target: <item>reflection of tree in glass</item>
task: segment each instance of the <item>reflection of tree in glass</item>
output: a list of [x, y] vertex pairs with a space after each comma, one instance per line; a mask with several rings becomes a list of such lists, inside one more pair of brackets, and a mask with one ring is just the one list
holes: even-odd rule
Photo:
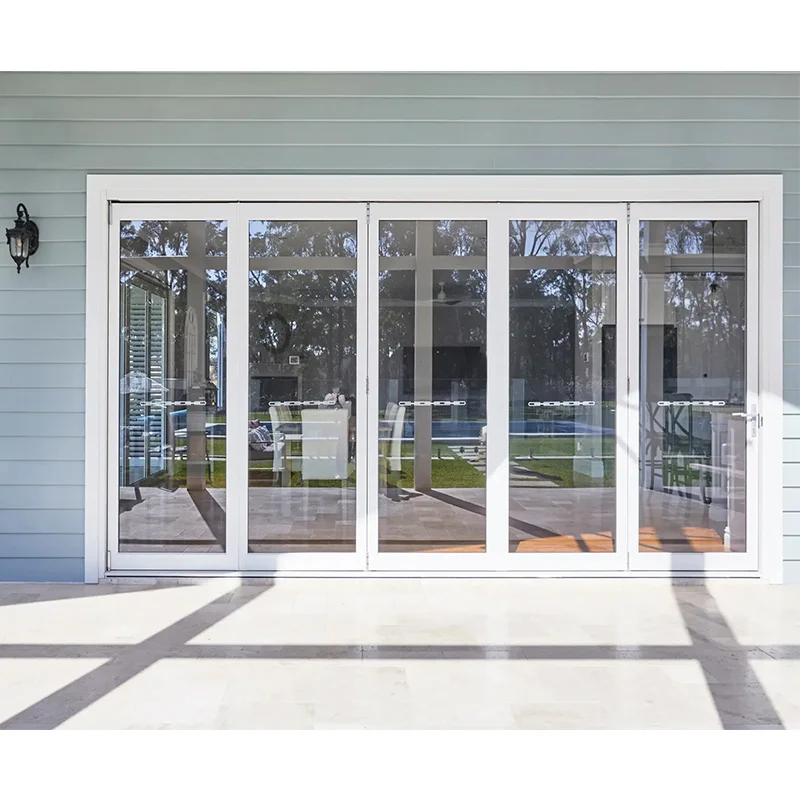
[[[168, 367], [169, 377], [182, 377], [186, 334], [187, 288], [187, 270], [182, 262], [166, 263], [166, 269], [159, 269], [158, 258], [182, 258], [195, 255], [189, 253], [189, 226], [193, 224], [203, 225], [204, 245], [203, 257], [223, 257], [227, 255], [227, 221], [208, 221], [196, 223], [184, 221], [146, 220], [122, 221], [120, 231], [121, 258], [138, 258], [152, 260], [152, 269], [148, 270], [146, 263], [138, 270], [124, 270], [119, 278], [124, 285], [137, 275], [144, 275], [150, 283], [161, 287], [172, 297], [168, 306], [172, 311], [172, 321], [167, 320], [167, 331], [171, 341], [171, 363]], [[219, 352], [218, 325], [218, 314], [224, 327], [226, 318], [226, 286], [227, 272], [223, 261], [220, 270], [205, 268], [206, 309], [205, 340], [207, 373], [205, 378], [216, 379], [216, 365], [224, 353]]]
[[588, 354], [602, 336], [603, 327], [614, 322], [614, 296], [616, 277], [614, 261], [599, 263], [592, 260], [593, 255], [614, 259], [616, 252], [616, 223], [612, 221], [541, 221], [520, 220], [509, 222], [509, 253], [512, 258], [534, 258], [530, 269], [511, 268], [510, 277], [510, 297], [511, 377], [526, 379], [526, 393], [538, 400], [592, 399], [598, 396], [589, 361], [575, 361], [575, 350]]
[[[435, 269], [438, 257], [468, 257], [485, 258], [487, 253], [487, 226], [485, 221], [434, 220], [428, 221], [402, 220], [398, 221], [380, 221], [379, 226], [379, 255], [383, 258], [416, 257], [420, 259], [428, 256], [433, 258], [433, 332], [430, 344], [435, 347], [486, 347], [486, 310], [487, 272], [478, 262], [475, 269]], [[404, 349], [413, 347], [415, 334], [416, 270], [420, 265], [411, 263], [408, 267], [380, 270], [379, 277], [380, 376], [382, 380], [410, 377], [407, 371], [412, 365], [403, 363]], [[417, 253], [417, 225], [433, 227], [432, 253]], [[473, 387], [469, 394], [479, 399], [485, 392], [485, 387]], [[439, 292], [444, 291], [446, 299], [439, 302]], [[439, 384], [434, 373], [434, 393]], [[450, 385], [449, 381], [440, 389], [449, 391]]]
[[355, 392], [356, 276], [355, 263], [342, 262], [342, 269], [331, 269], [330, 262], [315, 268], [313, 262], [302, 262], [307, 258], [355, 258], [357, 254], [357, 227], [355, 221], [252, 221], [250, 227], [250, 258], [297, 257], [296, 268], [251, 269], [249, 276], [250, 294], [250, 360], [253, 365], [273, 358], [265, 344], [270, 339], [269, 315], [277, 313], [285, 318], [291, 331], [289, 352], [302, 358], [302, 391], [305, 399], [323, 397], [337, 387], [347, 394]]
[[[677, 330], [679, 352], [683, 363], [693, 364], [707, 375], [724, 365], [725, 376], [742, 387], [744, 381], [745, 279], [746, 223], [742, 221], [679, 220], [656, 223], [647, 221], [640, 224], [640, 249], [646, 265], [660, 256], [676, 256], [663, 275], [665, 308], [669, 308]], [[662, 225], [664, 242], [656, 241], [650, 226]], [[732, 264], [731, 256], [740, 256], [737, 264]], [[700, 256], [693, 262], [690, 256]]]

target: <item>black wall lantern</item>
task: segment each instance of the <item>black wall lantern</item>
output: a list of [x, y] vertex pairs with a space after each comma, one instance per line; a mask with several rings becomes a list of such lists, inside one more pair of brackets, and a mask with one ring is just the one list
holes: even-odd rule
[[13, 228], [6, 230], [7, 241], [11, 257], [17, 265], [18, 274], [23, 263], [28, 267], [28, 259], [37, 252], [39, 243], [39, 232], [38, 227], [29, 217], [28, 212], [24, 204], [20, 203], [17, 207], [17, 219]]

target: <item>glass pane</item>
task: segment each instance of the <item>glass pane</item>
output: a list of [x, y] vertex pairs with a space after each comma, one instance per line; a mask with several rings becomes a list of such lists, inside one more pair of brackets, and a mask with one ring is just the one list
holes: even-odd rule
[[248, 540], [249, 552], [355, 552], [356, 543], [356, 355], [357, 221], [250, 221], [249, 234], [249, 519]]
[[745, 550], [745, 505], [746, 387], [746, 223], [742, 221], [643, 221], [640, 225], [640, 486], [639, 551], [644, 552], [708, 552]]
[[379, 551], [384, 552], [485, 552], [486, 339], [487, 229], [486, 221], [383, 221], [379, 229]]
[[616, 328], [616, 223], [612, 221], [563, 221], [513, 220], [509, 223], [510, 311], [510, 392], [509, 399], [510, 517], [509, 552], [614, 552], [615, 546]]
[[119, 548], [121, 552], [224, 552], [226, 547], [225, 515], [226, 483], [225, 364], [227, 257], [227, 222], [134, 220], [121, 223], [120, 256], [119, 421]]

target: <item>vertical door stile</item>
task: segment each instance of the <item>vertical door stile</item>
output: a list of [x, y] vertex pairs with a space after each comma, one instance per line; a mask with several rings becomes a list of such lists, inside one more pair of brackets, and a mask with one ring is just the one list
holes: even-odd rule
[[487, 565], [490, 569], [504, 559], [508, 551], [509, 511], [509, 437], [509, 402], [509, 273], [508, 216], [502, 204], [498, 204], [489, 214], [487, 236], [487, 408], [486, 467], [486, 537]]
[[639, 548], [639, 486], [640, 482], [639, 467], [640, 428], [639, 407], [639, 329], [640, 319], [639, 260], [639, 219], [635, 206], [627, 205], [627, 256], [623, 281], [626, 286], [627, 304], [621, 311], [627, 322], [626, 357], [625, 361], [627, 376], [624, 398], [625, 441], [623, 457], [626, 469], [626, 525], [622, 537], [625, 543], [627, 568], [632, 569], [633, 555]]
[[356, 444], [357, 448], [356, 459], [357, 478], [356, 483], [356, 550], [362, 571], [368, 569], [369, 508], [371, 464], [371, 455], [375, 450], [370, 411], [369, 383], [372, 333], [369, 318], [370, 309], [369, 294], [371, 284], [370, 275], [370, 244], [369, 205], [365, 204], [358, 218], [357, 228], [356, 367]]
[[248, 410], [248, 314], [249, 298], [248, 277], [249, 273], [248, 260], [249, 246], [248, 221], [241, 205], [237, 203], [231, 218], [229, 285], [227, 411], [228, 441], [229, 499], [228, 536], [231, 547], [235, 548], [238, 570], [244, 569], [248, 545], [248, 452], [247, 448]]
[[379, 309], [379, 222], [373, 216], [371, 204], [368, 204], [367, 240], [365, 246], [368, 278], [365, 285], [364, 298], [366, 305], [366, 332], [367, 348], [362, 357], [361, 363], [366, 374], [364, 378], [366, 389], [366, 453], [366, 485], [367, 489], [366, 512], [367, 540], [366, 545], [365, 564], [369, 569], [371, 558], [377, 554], [378, 548], [379, 433], [378, 402], [380, 389], [379, 362], [379, 328], [380, 324]]

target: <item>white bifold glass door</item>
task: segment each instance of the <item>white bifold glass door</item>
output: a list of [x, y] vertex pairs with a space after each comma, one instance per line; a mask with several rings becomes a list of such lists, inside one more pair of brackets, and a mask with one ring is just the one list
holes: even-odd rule
[[248, 247], [246, 300], [235, 323], [240, 337], [246, 339], [244, 371], [238, 381], [247, 391], [236, 397], [247, 431], [247, 490], [242, 497], [246, 534], [240, 537], [241, 568], [251, 570], [300, 569], [323, 570], [363, 570], [366, 565], [366, 365], [367, 343], [366, 204], [242, 204], [239, 230]]
[[109, 248], [109, 379], [108, 536], [109, 562], [111, 569], [152, 570], [234, 570], [238, 565], [237, 536], [242, 524], [237, 501], [236, 438], [232, 433], [227, 412], [236, 390], [228, 371], [234, 366], [228, 334], [235, 293], [234, 267], [246, 242], [235, 235], [236, 205], [227, 204], [113, 204]]
[[753, 204], [687, 205], [447, 203], [181, 204], [113, 204], [110, 237], [108, 542], [111, 569], [136, 571], [527, 571], [534, 572], [754, 570], [757, 566], [755, 469], [758, 431], [757, 206]]
[[629, 231], [630, 266], [629, 275], [630, 318], [636, 322], [629, 329], [631, 399], [629, 439], [636, 470], [629, 499], [631, 569], [641, 570], [754, 570], [759, 566], [755, 524], [758, 517], [759, 360], [758, 335], [758, 204], [678, 204], [632, 204]]
[[366, 277], [366, 204], [292, 204], [213, 204], [113, 205], [111, 232], [109, 430], [109, 565], [118, 570], [360, 570], [366, 566]]
[[376, 569], [447, 570], [624, 569], [626, 561], [625, 504], [627, 472], [624, 411], [627, 317], [616, 312], [627, 307], [625, 272], [627, 260], [626, 211], [625, 205], [373, 204], [370, 210], [370, 374], [369, 418], [373, 434], [370, 450], [369, 566]]

